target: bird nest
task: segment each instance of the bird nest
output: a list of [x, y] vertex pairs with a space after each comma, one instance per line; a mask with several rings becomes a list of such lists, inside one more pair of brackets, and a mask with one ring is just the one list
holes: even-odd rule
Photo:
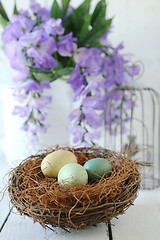
[[59, 185], [56, 179], [50, 178], [43, 175], [40, 168], [41, 162], [46, 155], [58, 149], [52, 149], [46, 150], [36, 155], [28, 157], [18, 166], [10, 172], [8, 189], [10, 197], [12, 203], [22, 215], [26, 215], [32, 218], [35, 222], [39, 222], [44, 227], [60, 227], [65, 229], [69, 228], [80, 229], [84, 229], [102, 222], [107, 222], [112, 219], [112, 218], [124, 213], [133, 203], [137, 196], [137, 192], [140, 186], [140, 176], [137, 162], [125, 157], [118, 153], [113, 152], [109, 150], [101, 148], [72, 148], [66, 147], [62, 149], [72, 151], [76, 156], [79, 164], [83, 165], [87, 160], [98, 157], [107, 158], [111, 163], [112, 167], [111, 176], [103, 177], [98, 181], [93, 182], [86, 185], [68, 187], [68, 188]]

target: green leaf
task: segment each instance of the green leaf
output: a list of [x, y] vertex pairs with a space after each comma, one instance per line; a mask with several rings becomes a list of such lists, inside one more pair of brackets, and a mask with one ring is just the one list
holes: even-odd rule
[[100, 23], [99, 26], [101, 27], [97, 28], [93, 28], [90, 32], [90, 34], [86, 37], [84, 41], [85, 41], [86, 45], [89, 45], [91, 48], [95, 43], [96, 42], [97, 42], [102, 35], [108, 30], [111, 24], [112, 20], [113, 19], [109, 19], [107, 20], [106, 20]]
[[75, 37], [76, 35], [75, 34], [76, 30], [74, 26], [73, 18], [72, 14], [73, 16], [73, 11], [72, 13], [69, 17], [64, 20], [66, 21], [63, 21], [63, 26], [65, 30], [65, 34], [69, 34], [67, 33], [73, 32], [73, 36]]
[[52, 79], [52, 76], [49, 74], [44, 73], [44, 74], [33, 73], [34, 77], [40, 82], [45, 80], [49, 80], [51, 83]]
[[61, 17], [61, 13], [62, 15], [61, 10], [61, 9], [58, 4], [56, 0], [54, 0], [54, 1], [51, 8], [51, 17], [56, 18], [56, 19]]
[[75, 9], [72, 14], [72, 22], [73, 32], [74, 36], [78, 36], [77, 35], [81, 29], [82, 27], [83, 22], [83, 18], [79, 12], [78, 13]]
[[18, 15], [18, 9], [17, 11], [16, 1], [15, 1], [13, 14]]
[[8, 22], [6, 19], [5, 20], [1, 14], [0, 15], [0, 23], [3, 28], [5, 28]]
[[86, 0], [76, 9], [76, 13], [77, 12], [82, 15], [83, 18], [85, 14], [88, 13], [89, 13], [90, 6], [91, 0]]
[[106, 28], [106, 32], [110, 26], [112, 22], [112, 19], [106, 19], [108, 20], [105, 19], [100, 21], [99, 20], [99, 24], [95, 25], [92, 29], [90, 33], [92, 35], [97, 34], [95, 33], [100, 32], [103, 30], [100, 28]]
[[68, 7], [70, 2], [70, 0], [62, 0], [62, 16], [65, 16], [67, 12]]
[[89, 14], [85, 16], [83, 24], [81, 29], [79, 33], [78, 44], [78, 45], [82, 45], [81, 44], [88, 34], [89, 31], [90, 21], [91, 18]]
[[91, 23], [92, 27], [95, 23], [96, 21], [97, 23], [97, 18], [98, 18], [100, 14], [101, 16], [104, 20], [106, 13], [106, 5], [105, 0], [100, 0], [102, 1], [99, 1], [94, 10], [91, 18]]
[[[30, 67], [30, 72], [35, 76], [37, 80], [41, 81], [48, 80], [51, 82], [56, 80], [57, 79], [62, 77], [63, 76], [70, 75], [70, 74], [74, 69], [74, 67], [69, 67], [63, 68], [58, 70], [54, 68], [52, 69], [40, 69], [38, 68]], [[41, 74], [41, 75], [39, 74], [40, 72]]]
[[9, 21], [9, 19], [5, 10], [0, 0], [0, 13], [5, 20], [8, 21]]
[[53, 81], [64, 76], [70, 75], [70, 74], [74, 69], [75, 68], [67, 67], [65, 68], [63, 68], [59, 70], [53, 72], [52, 79], [51, 81]]
[[95, 25], [97, 28], [99, 26], [100, 28], [100, 24], [106, 20], [105, 16], [106, 14], [106, 9], [104, 8], [105, 9], [101, 10], [94, 21], [94, 22], [91, 23], [91, 25], [94, 29]]
[[[73, 32], [73, 36], [79, 38], [77, 39], [82, 38], [82, 39], [84, 38], [84, 34], [87, 34], [88, 30], [88, 26], [90, 21], [89, 11], [90, 7], [90, 4], [91, 0], [85, 0], [78, 8], [74, 9], [73, 10], [71, 15], [65, 20], [63, 24], [66, 31], [65, 33], [72, 32]], [[83, 38], [82, 36], [82, 32], [84, 29], [85, 33], [83, 33]]]
[[33, 67], [28, 67], [30, 68], [30, 72], [33, 73], [51, 73], [51, 70], [46, 69], [42, 69]]

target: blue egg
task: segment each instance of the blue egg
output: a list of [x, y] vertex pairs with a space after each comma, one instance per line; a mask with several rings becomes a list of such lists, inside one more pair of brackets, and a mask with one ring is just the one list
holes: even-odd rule
[[89, 180], [93, 180], [95, 179], [100, 180], [102, 176], [109, 176], [112, 170], [112, 166], [109, 160], [108, 160], [104, 158], [95, 158], [88, 160], [83, 166], [86, 170], [87, 171]]

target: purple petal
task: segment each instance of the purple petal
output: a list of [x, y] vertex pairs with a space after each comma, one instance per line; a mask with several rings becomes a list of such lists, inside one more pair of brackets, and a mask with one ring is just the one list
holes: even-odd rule
[[88, 124], [94, 128], [98, 128], [102, 126], [102, 122], [103, 120], [101, 116], [96, 113], [93, 109], [87, 108], [83, 108], [83, 112], [85, 116], [85, 119], [87, 123]]
[[62, 25], [62, 19], [56, 19], [52, 18], [50, 19], [43, 24], [43, 28], [45, 29], [46, 33], [50, 35], [50, 34], [54, 36], [55, 35], [62, 35], [64, 33], [64, 29]]
[[132, 65], [132, 66], [126, 68], [127, 73], [131, 76], [138, 75], [140, 71], [140, 67], [136, 65]]
[[83, 106], [85, 107], [89, 107], [99, 110], [103, 110], [105, 108], [106, 102], [106, 97], [101, 95], [100, 93], [97, 93], [95, 96], [85, 97], [82, 102]]
[[22, 106], [18, 106], [16, 105], [13, 110], [12, 113], [14, 115], [18, 115], [23, 118], [26, 117], [28, 117], [29, 113], [29, 112], [28, 108]]
[[85, 134], [85, 141], [90, 142], [94, 140], [95, 138], [95, 140], [99, 139], [101, 135], [99, 131], [92, 131], [94, 132], [89, 132]]
[[81, 114], [82, 114], [81, 110], [77, 109], [76, 109], [74, 110], [73, 110], [69, 116], [70, 121], [75, 124], [77, 124], [80, 120]]
[[78, 126], [70, 125], [67, 130], [69, 134], [72, 134], [73, 136], [73, 142], [76, 143], [80, 141], [81, 143], [81, 140], [85, 132], [84, 128], [80, 126]]
[[14, 75], [13, 80], [14, 83], [18, 83], [22, 82], [27, 78], [28, 74], [22, 72], [18, 72]]
[[65, 56], [70, 56], [70, 57], [72, 56], [74, 51], [76, 50], [77, 46], [74, 42], [78, 39], [72, 37], [73, 33], [72, 35], [72, 32], [64, 36], [61, 36], [59, 39], [59, 41], [57, 45], [58, 53], [62, 56], [67, 57]]

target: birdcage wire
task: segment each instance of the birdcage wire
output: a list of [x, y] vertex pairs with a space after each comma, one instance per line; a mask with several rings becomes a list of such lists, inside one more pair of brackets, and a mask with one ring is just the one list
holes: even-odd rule
[[[105, 123], [104, 146], [116, 151], [121, 151], [125, 155], [130, 155], [132, 159], [137, 159], [138, 162], [140, 162], [140, 170], [142, 178], [141, 189], [153, 189], [160, 186], [160, 120], [160, 97], [159, 93], [155, 90], [151, 88], [118, 87], [111, 91], [108, 98], [107, 103], [108, 107], [107, 116], [107, 121], [105, 113]], [[115, 109], [115, 103], [118, 107], [119, 115], [115, 121], [112, 116]], [[125, 103], [126, 97], [131, 105], [127, 108], [125, 107]], [[121, 94], [122, 96], [120, 100], [116, 101], [117, 94]], [[124, 132], [124, 128], [128, 129]]]

